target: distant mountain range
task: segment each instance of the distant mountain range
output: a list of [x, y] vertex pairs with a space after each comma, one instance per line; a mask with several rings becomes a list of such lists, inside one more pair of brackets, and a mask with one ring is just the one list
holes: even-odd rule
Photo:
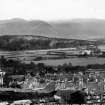
[[76, 19], [65, 21], [60, 21], [48, 22], [37, 20], [27, 21], [23, 19], [13, 19], [9, 20], [1, 20], [0, 23], [0, 35], [33, 35], [37, 36], [54, 37], [74, 39], [86, 39], [84, 40], [91, 39], [97, 39], [97, 38], [101, 39], [105, 38], [105, 20], [91, 19]]

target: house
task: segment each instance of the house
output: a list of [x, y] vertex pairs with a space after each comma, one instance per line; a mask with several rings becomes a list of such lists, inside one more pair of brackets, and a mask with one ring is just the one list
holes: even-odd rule
[[98, 49], [103, 52], [105, 52], [105, 45], [98, 45]]
[[94, 92], [96, 93], [97, 92], [99, 87], [98, 88], [98, 83], [94, 82], [88, 82], [86, 88], [88, 89], [89, 93]]
[[86, 69], [86, 74], [97, 74], [95, 75], [101, 74], [105, 74], [105, 69], [88, 69], [87, 71]]
[[86, 55], [84, 54], [88, 55], [91, 55], [91, 50], [82, 50], [81, 53], [81, 55]]
[[10, 81], [9, 82], [9, 86], [13, 88], [18, 87], [16, 88], [21, 88], [22, 84], [23, 86], [24, 77], [25, 79], [24, 75], [13, 75], [9, 76]]

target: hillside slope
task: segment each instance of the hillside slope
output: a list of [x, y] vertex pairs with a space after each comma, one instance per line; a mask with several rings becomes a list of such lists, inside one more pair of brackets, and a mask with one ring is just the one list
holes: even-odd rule
[[91, 19], [77, 19], [65, 21], [58, 21], [48, 22], [37, 20], [28, 21], [21, 19], [15, 19], [11, 20], [6, 20], [0, 21], [0, 35], [32, 35], [39, 36], [56, 37], [62, 38], [77, 39], [90, 39], [105, 38], [105, 20]]

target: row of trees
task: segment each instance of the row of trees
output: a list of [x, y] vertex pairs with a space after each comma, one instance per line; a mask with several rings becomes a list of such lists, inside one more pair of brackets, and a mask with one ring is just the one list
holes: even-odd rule
[[6, 71], [7, 74], [12, 75], [23, 75], [27, 73], [27, 72], [31, 72], [32, 75], [36, 75], [36, 73], [38, 73], [42, 76], [43, 76], [47, 73], [52, 73], [52, 74], [56, 73], [60, 74], [58, 73], [69, 73], [80, 72], [80, 71], [84, 72], [89, 69], [105, 69], [105, 64], [93, 64], [85, 66], [72, 66], [72, 65], [71, 63], [67, 64], [59, 65], [56, 67], [43, 64], [45, 63], [40, 63], [36, 64], [32, 62], [28, 63], [30, 64], [22, 63], [20, 61], [16, 60], [11, 60], [13, 59], [8, 60], [6, 59], [2, 56], [0, 59], [0, 63], [1, 67], [4, 71]]
[[19, 50], [27, 50], [40, 49], [44, 49], [49, 48], [49, 45], [50, 41], [48, 40], [35, 40], [31, 39], [33, 40], [19, 39], [12, 40], [10, 39], [11, 40], [7, 39], [8, 40], [4, 39], [0, 39], [0, 49], [3, 50], [8, 50], [12, 51], [16, 50], [14, 51]]

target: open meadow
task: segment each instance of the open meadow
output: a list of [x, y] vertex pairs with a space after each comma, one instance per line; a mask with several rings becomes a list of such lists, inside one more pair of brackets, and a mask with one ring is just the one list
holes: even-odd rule
[[[55, 65], [53, 66], [61, 65], [65, 63], [72, 63], [72, 65], [79, 65], [83, 66], [81, 65], [96, 64], [104, 64], [105, 62], [105, 58], [93, 57], [72, 57], [72, 56], [67, 58], [63, 58], [58, 55], [47, 55], [47, 51], [50, 51], [48, 50], [30, 50], [28, 51], [0, 51], [0, 56], [3, 56], [8, 59], [17, 59], [23, 62], [28, 63], [32, 62], [37, 63], [45, 63], [47, 65]], [[38, 56], [40, 57], [47, 58], [45, 59], [35, 60]]]

